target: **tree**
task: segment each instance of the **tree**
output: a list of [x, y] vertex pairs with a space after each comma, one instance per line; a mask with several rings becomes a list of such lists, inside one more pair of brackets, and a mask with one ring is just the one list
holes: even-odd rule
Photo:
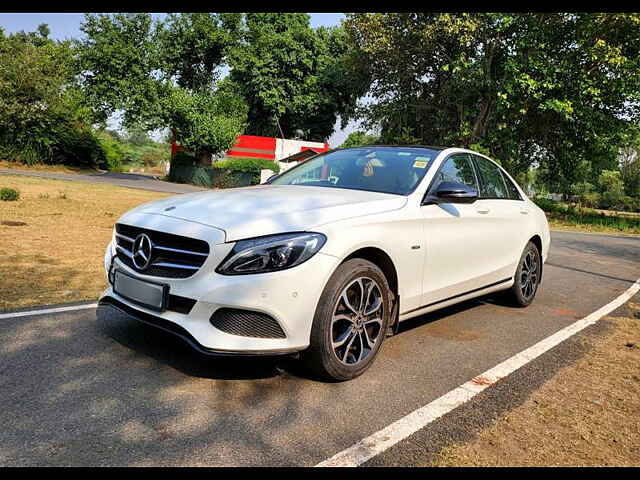
[[129, 14], [95, 15], [87, 14], [80, 28], [86, 38], [76, 41], [77, 49], [78, 70], [87, 105], [92, 109], [95, 121], [103, 123], [112, 115], [121, 110], [124, 128], [142, 127], [148, 130], [163, 127], [160, 99], [167, 95], [171, 85], [164, 75], [153, 75], [160, 70], [161, 63], [160, 58], [161, 46], [159, 42], [161, 24], [154, 25], [150, 15], [141, 13]]
[[200, 94], [193, 94], [186, 90], [179, 87], [173, 90], [167, 100], [168, 124], [172, 125], [176, 138], [184, 148], [194, 151], [201, 164], [206, 165], [211, 163], [211, 153], [226, 150], [234, 143], [239, 132], [244, 129], [246, 116], [246, 105], [243, 100], [232, 92], [224, 90]]
[[87, 122], [89, 113], [81, 107], [81, 94], [74, 82], [72, 48], [70, 42], [57, 42], [48, 38], [49, 31], [47, 25], [39, 25], [37, 32], [21, 32], [7, 36], [0, 32], [0, 147], [4, 156], [27, 163], [46, 162], [57, 162], [96, 165], [102, 161], [98, 144]]
[[[632, 122], [638, 119], [640, 95], [640, 14], [491, 14], [487, 13], [453, 14], [402, 13], [398, 14], [349, 14], [345, 25], [355, 51], [368, 65], [371, 103], [359, 109], [358, 115], [369, 128], [382, 127], [382, 142], [393, 142], [400, 136], [415, 138], [419, 143], [484, 147], [514, 174], [526, 172], [532, 164], [545, 165], [564, 193], [569, 193], [571, 184], [583, 180], [595, 181], [600, 170], [615, 166], [619, 142]], [[578, 165], [587, 160], [592, 166], [589, 180], [577, 177]]]
[[220, 67], [224, 64], [228, 50], [238, 42], [240, 33], [241, 14], [233, 13], [212, 14], [206, 13], [185, 13], [181, 14], [170, 14], [163, 27], [158, 30], [160, 50], [160, 60], [163, 72], [170, 77], [174, 79], [178, 86], [193, 91], [201, 91], [206, 92], [214, 88], [220, 76]]
[[379, 139], [377, 136], [368, 134], [364, 132], [360, 131], [354, 131], [349, 134], [345, 141], [341, 144], [339, 148], [348, 148], [374, 144], [378, 143]]
[[194, 13], [169, 15], [166, 21], [153, 22], [149, 14], [87, 15], [81, 28], [87, 38], [78, 43], [78, 63], [82, 83], [97, 120], [103, 121], [118, 110], [123, 111], [123, 125], [129, 129], [141, 129], [169, 128], [174, 138], [186, 147], [195, 151], [204, 164], [211, 164], [211, 154], [230, 148], [241, 133], [246, 119], [246, 109], [240, 96], [228, 87], [220, 88], [218, 77], [227, 51], [236, 39], [240, 18], [237, 14]]
[[361, 82], [357, 82], [357, 75], [351, 76], [353, 61], [346, 54], [348, 49], [346, 32], [341, 27], [311, 29], [308, 14], [286, 13], [251, 13], [246, 15], [240, 44], [230, 50], [229, 61], [231, 69], [230, 77], [249, 104], [249, 119], [247, 134], [292, 137], [298, 129], [306, 132], [310, 138], [323, 141], [331, 135], [338, 115], [352, 111], [358, 97], [365, 93]]

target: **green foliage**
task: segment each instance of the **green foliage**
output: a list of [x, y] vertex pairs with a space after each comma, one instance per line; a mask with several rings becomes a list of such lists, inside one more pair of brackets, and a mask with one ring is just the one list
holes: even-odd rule
[[240, 157], [236, 158], [231, 158], [213, 163], [213, 168], [249, 173], [259, 173], [263, 169], [268, 169], [274, 171], [274, 173], [279, 173], [280, 168], [278, 163], [267, 159], [247, 157]]
[[621, 172], [617, 171], [609, 170], [603, 170], [600, 174], [598, 181], [600, 187], [603, 193], [607, 192], [611, 192], [620, 195], [622, 195], [624, 191], [624, 184], [621, 178]]
[[0, 149], [6, 159], [31, 165], [37, 163], [64, 163], [72, 165], [95, 167], [103, 160], [100, 148], [96, 139], [87, 123], [88, 113], [81, 105], [82, 95], [75, 84], [71, 42], [55, 42], [47, 38], [48, 29], [41, 25], [37, 33], [19, 33], [7, 36], [0, 35]]
[[200, 186], [207, 187], [211, 187], [212, 185], [211, 178], [209, 174], [209, 169], [205, 167], [201, 166], [195, 166], [190, 179], [189, 183]]
[[227, 50], [235, 44], [238, 40], [242, 14], [233, 13], [214, 14], [210, 13], [183, 13], [169, 15], [162, 28], [158, 30], [159, 34], [158, 43], [161, 47], [159, 52], [162, 71], [176, 80], [178, 86], [193, 91], [207, 91], [213, 89], [219, 76], [219, 70], [224, 61]]
[[602, 195], [600, 203], [601, 208], [610, 209], [624, 209], [624, 185], [622, 180], [620, 171], [603, 170], [599, 176], [598, 181]]
[[116, 139], [121, 141], [125, 140], [129, 145], [137, 147], [141, 147], [149, 145], [153, 145], [155, 143], [149, 136], [148, 131], [141, 128], [132, 128], [127, 131], [123, 139], [120, 134], [113, 134], [116, 132], [110, 132]]
[[270, 160], [244, 157], [215, 162], [211, 168], [200, 166], [195, 156], [179, 150], [174, 157], [170, 166], [169, 179], [176, 182], [193, 184], [207, 187], [228, 188], [258, 184], [260, 180], [260, 169], [270, 169], [276, 173], [280, 170], [278, 164]]
[[149, 14], [136, 13], [134, 14], [86, 14], [80, 29], [86, 38], [77, 41], [77, 69], [85, 96], [86, 103], [91, 109], [94, 121], [103, 123], [114, 113], [119, 110], [123, 110], [123, 125], [128, 128], [142, 126], [146, 129], [158, 128], [163, 126], [160, 100], [170, 88], [170, 84], [164, 79], [155, 77], [153, 73], [161, 67], [160, 55], [163, 47], [159, 41], [159, 25], [154, 25]]
[[594, 185], [588, 182], [585, 181], [576, 183], [571, 186], [571, 193], [578, 196], [592, 193], [594, 190]]
[[18, 190], [11, 188], [7, 188], [5, 187], [0, 189], [0, 200], [3, 201], [17, 201], [20, 197], [20, 193]]
[[242, 93], [249, 106], [247, 134], [292, 138], [298, 130], [303, 130], [305, 138], [323, 140], [330, 136], [338, 115], [348, 116], [354, 109], [357, 98], [366, 92], [366, 86], [360, 79], [357, 61], [347, 55], [348, 47], [348, 38], [342, 27], [311, 29], [308, 14], [294, 13], [246, 13], [240, 44], [229, 50], [230, 78]]
[[495, 14], [491, 13], [413, 13], [377, 14], [348, 14], [345, 25], [355, 52], [367, 66], [370, 102], [358, 109], [357, 114], [367, 128], [381, 127], [384, 143], [401, 143], [395, 139], [411, 137], [424, 144], [461, 146], [480, 145], [513, 174], [526, 173], [531, 165], [541, 166], [549, 175], [543, 180], [554, 191], [569, 194], [571, 184], [582, 181], [595, 182], [601, 170], [615, 168], [620, 142], [640, 117], [637, 105], [640, 89], [640, 14], [560, 13]]
[[242, 98], [229, 91], [220, 89], [212, 93], [193, 94], [179, 87], [172, 90], [171, 94], [166, 98], [168, 124], [172, 126], [177, 141], [186, 149], [194, 151], [198, 157], [209, 154], [227, 150], [235, 143], [237, 136], [241, 134], [244, 128], [246, 119], [246, 107]]
[[623, 232], [634, 233], [640, 233], [640, 216], [628, 216], [606, 214], [602, 212], [600, 213], [591, 210], [538, 197], [533, 200], [539, 207], [545, 211], [550, 219], [554, 219], [570, 225], [592, 225], [610, 228]]
[[626, 143], [620, 151], [619, 166], [621, 177], [624, 183], [626, 195], [640, 199], [640, 133], [634, 132], [630, 139]]
[[122, 143], [108, 132], [105, 131], [98, 134], [100, 145], [103, 150], [106, 162], [106, 166], [108, 170], [113, 171], [122, 167], [125, 155], [124, 149]]
[[78, 44], [81, 83], [85, 90], [96, 120], [103, 121], [116, 110], [124, 110], [123, 124], [128, 130], [170, 127], [173, 136], [182, 146], [194, 151], [204, 164], [210, 163], [210, 156], [230, 147], [245, 127], [247, 108], [242, 99], [226, 81], [218, 82], [219, 73], [227, 51], [238, 38], [241, 14], [223, 14], [201, 13], [169, 15], [166, 21], [152, 21], [150, 14], [135, 14], [87, 15], [81, 28], [87, 37]]
[[582, 205], [586, 207], [592, 208], [596, 208], [600, 207], [602, 199], [600, 194], [596, 192], [591, 192], [589, 193], [584, 193], [580, 194], [578, 198], [578, 202]]
[[[243, 157], [239, 158], [231, 158], [226, 160], [215, 162], [213, 165], [214, 169], [223, 170], [236, 174], [241, 173], [249, 174], [251, 179], [252, 184], [260, 184], [260, 173], [262, 169], [267, 169], [272, 170], [275, 174], [279, 173], [280, 168], [278, 163], [267, 159], [254, 158], [248, 157]], [[233, 176], [228, 175], [222, 178], [233, 178]], [[222, 189], [226, 187], [218, 187]]]
[[257, 178], [254, 174], [231, 170], [227, 169], [216, 169], [211, 171], [216, 172], [212, 177], [212, 187], [221, 189], [241, 187], [259, 183], [259, 174]]
[[376, 135], [371, 135], [361, 131], [355, 131], [350, 133], [343, 143], [341, 144], [339, 148], [348, 148], [368, 145], [372, 145], [378, 143], [380, 139]]

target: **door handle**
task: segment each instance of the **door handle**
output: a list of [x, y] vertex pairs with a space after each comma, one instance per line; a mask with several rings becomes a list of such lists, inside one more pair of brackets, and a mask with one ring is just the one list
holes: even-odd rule
[[476, 208], [476, 211], [481, 214], [486, 214], [490, 212], [490, 209], [487, 207], [480, 207]]
[[529, 213], [529, 210], [525, 208], [521, 208], [520, 211], [521, 214], [525, 214], [525, 215]]

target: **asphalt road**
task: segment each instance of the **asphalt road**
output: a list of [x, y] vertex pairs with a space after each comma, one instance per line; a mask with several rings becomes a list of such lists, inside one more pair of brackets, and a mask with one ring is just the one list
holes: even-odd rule
[[[592, 312], [622, 293], [640, 276], [640, 238], [553, 232], [551, 253], [544, 274], [544, 282], [532, 307], [517, 310], [489, 297], [469, 302], [402, 323], [401, 333], [386, 341], [373, 367], [359, 379], [344, 383], [323, 383], [305, 377], [291, 360], [210, 359], [199, 356], [177, 339], [106, 308], [69, 313], [0, 320], [0, 465], [313, 465], [352, 445], [518, 352]], [[580, 354], [580, 341], [569, 340], [481, 394], [477, 398], [367, 463], [374, 465], [410, 465], [424, 460], [424, 453], [471, 434], [487, 420], [520, 401], [558, 367]]]
[[36, 177], [83, 182], [87, 183], [106, 184], [138, 189], [172, 193], [189, 193], [203, 190], [203, 188], [187, 184], [180, 184], [162, 181], [157, 179], [150, 175], [123, 173], [107, 173], [75, 174], [55, 173], [4, 169], [0, 169], [0, 175], [16, 175]]

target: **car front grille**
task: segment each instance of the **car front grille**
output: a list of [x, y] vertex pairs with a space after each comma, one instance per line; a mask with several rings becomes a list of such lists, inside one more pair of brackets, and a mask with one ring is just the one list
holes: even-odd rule
[[[197, 272], [207, 259], [210, 249], [206, 241], [181, 236], [118, 223], [115, 227], [116, 231], [116, 249], [118, 259], [131, 268], [146, 275], [170, 278], [188, 278]], [[133, 262], [133, 246], [137, 237], [144, 233], [149, 237], [152, 243], [151, 261], [148, 267], [140, 270]]]

